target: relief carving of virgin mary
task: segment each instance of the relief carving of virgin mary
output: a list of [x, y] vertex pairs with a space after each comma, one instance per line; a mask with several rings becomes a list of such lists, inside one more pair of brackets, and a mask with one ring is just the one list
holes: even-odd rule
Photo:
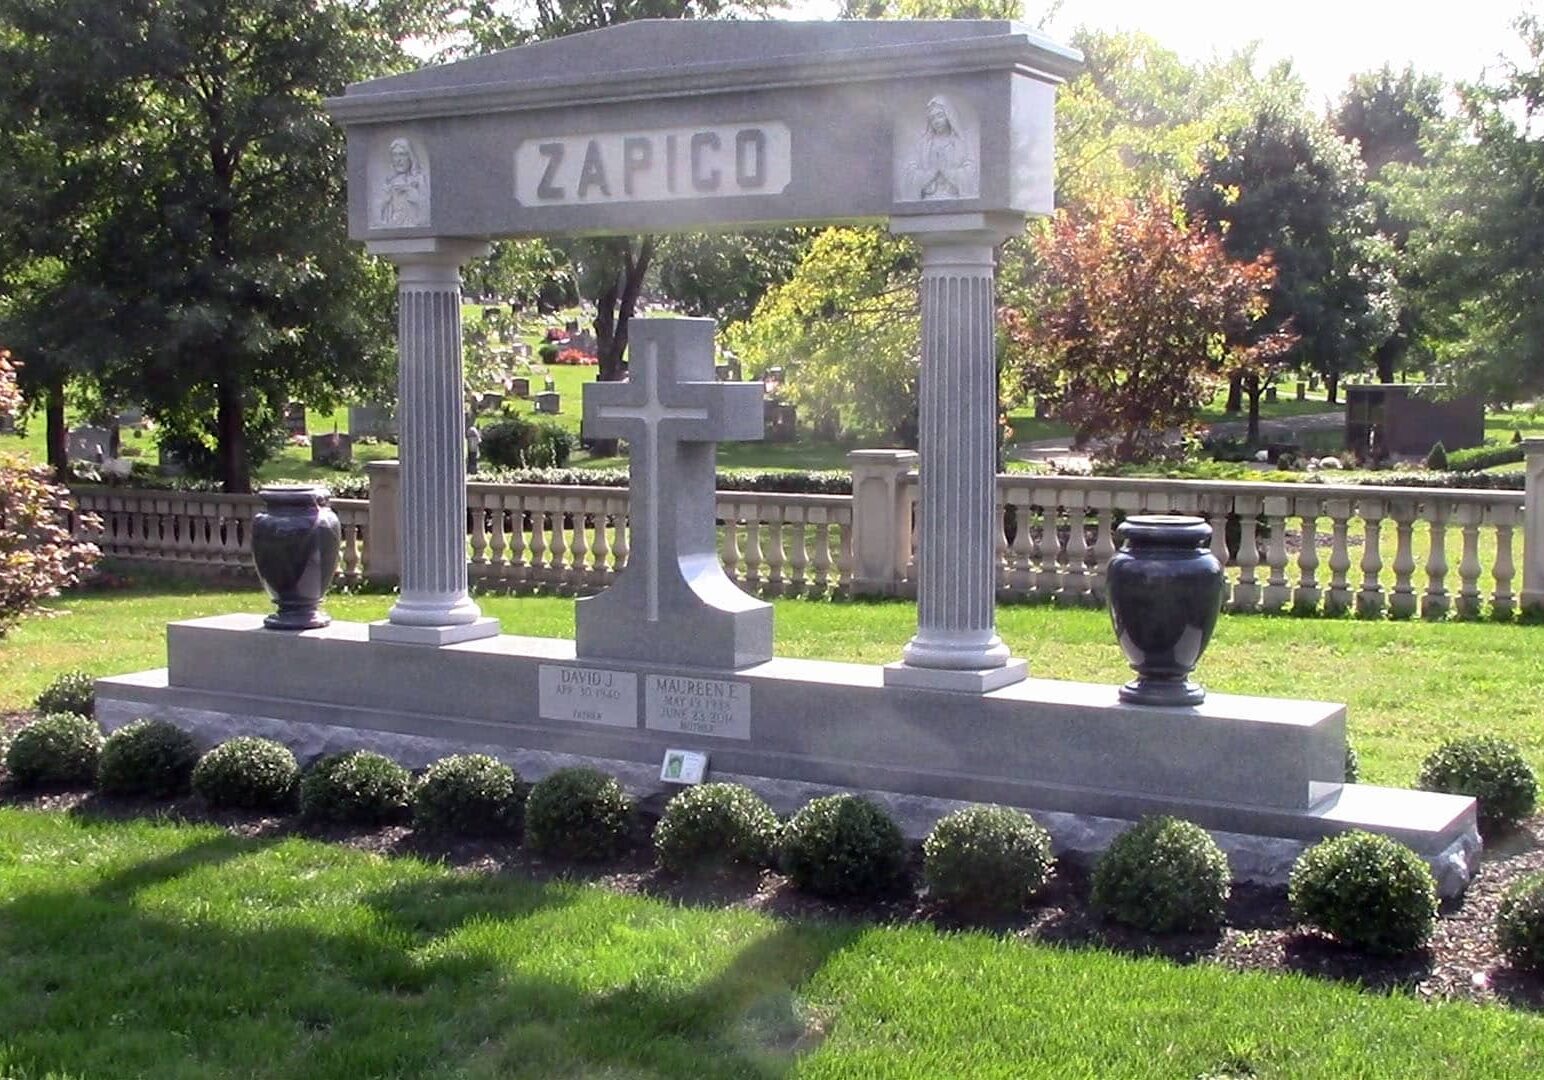
[[972, 198], [979, 195], [975, 141], [961, 123], [958, 112], [945, 97], [936, 94], [927, 104], [925, 125], [916, 145], [915, 155], [908, 164], [906, 198], [926, 200], [939, 199]]
[[428, 170], [410, 140], [403, 136], [392, 140], [389, 149], [390, 171], [380, 183], [376, 206], [376, 226], [383, 228], [414, 228], [428, 225], [430, 214], [430, 191]]

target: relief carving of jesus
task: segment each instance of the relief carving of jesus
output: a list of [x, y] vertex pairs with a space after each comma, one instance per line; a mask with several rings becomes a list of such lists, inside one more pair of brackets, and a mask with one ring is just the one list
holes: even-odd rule
[[961, 123], [957, 112], [949, 101], [941, 95], [930, 99], [927, 105], [925, 126], [916, 146], [915, 156], [908, 164], [908, 197], [921, 200], [971, 198], [978, 196], [977, 171], [973, 143]]
[[383, 228], [411, 228], [429, 225], [430, 192], [428, 171], [421, 161], [410, 140], [402, 136], [392, 140], [389, 150], [391, 171], [381, 183], [377, 203], [376, 226]]

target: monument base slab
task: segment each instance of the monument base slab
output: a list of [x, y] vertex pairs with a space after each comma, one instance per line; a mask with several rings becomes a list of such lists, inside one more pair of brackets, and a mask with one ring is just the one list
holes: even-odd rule
[[1220, 835], [1251, 837], [1251, 878], [1276, 880], [1303, 844], [1354, 828], [1387, 834], [1410, 845], [1452, 881], [1468, 881], [1478, 847], [1473, 800], [1451, 795], [1343, 784], [1345, 708], [1336, 704], [1213, 694], [1195, 708], [1167, 709], [1122, 704], [1114, 686], [1031, 679], [975, 696], [886, 685], [882, 667], [780, 658], [733, 673], [621, 661], [581, 662], [571, 641], [505, 635], [417, 651], [374, 640], [365, 624], [337, 622], [326, 628], [290, 633], [263, 630], [261, 615], [227, 615], [172, 624], [168, 629], [169, 668], [98, 680], [98, 716], [109, 729], [141, 716], [165, 717], [211, 744], [238, 733], [267, 734], [289, 743], [302, 758], [354, 746], [374, 747], [417, 767], [446, 752], [474, 747], [509, 760], [530, 780], [564, 762], [587, 761], [620, 775], [640, 794], [657, 793], [659, 762], [666, 748], [707, 753], [710, 778], [743, 781], [787, 810], [812, 793], [854, 789], [908, 810], [907, 832], [921, 836], [947, 808], [974, 801], [1017, 806], [1036, 814], [1070, 851], [1104, 845], [1121, 824], [1158, 812], [1188, 818]]

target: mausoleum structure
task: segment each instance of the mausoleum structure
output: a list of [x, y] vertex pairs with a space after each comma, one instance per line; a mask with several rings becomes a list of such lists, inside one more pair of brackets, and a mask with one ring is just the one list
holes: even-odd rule
[[[1079, 56], [1007, 21], [813, 22], [637, 22], [357, 85], [328, 105], [348, 134], [350, 234], [398, 267], [400, 309], [401, 594], [385, 621], [287, 633], [263, 629], [260, 613], [192, 620], [168, 628], [168, 668], [99, 682], [98, 713], [108, 728], [145, 714], [166, 717], [213, 741], [241, 732], [280, 737], [303, 755], [365, 745], [417, 766], [453, 749], [480, 749], [510, 760], [528, 779], [581, 760], [612, 771], [637, 790], [655, 790], [665, 750], [707, 754], [709, 777], [749, 783], [785, 811], [826, 790], [862, 790], [889, 804], [914, 836], [961, 801], [997, 801], [1035, 811], [1065, 851], [1096, 851], [1133, 817], [1163, 811], [1215, 830], [1242, 877], [1279, 881], [1305, 842], [1354, 827], [1396, 835], [1429, 858], [1449, 893], [1468, 881], [1479, 848], [1472, 799], [1344, 784], [1345, 708], [1335, 704], [1212, 695], [1199, 707], [1161, 708], [1120, 703], [1115, 687], [1033, 679], [996, 634], [994, 271], [997, 245], [1051, 207], [1054, 89], [1077, 68]], [[762, 435], [762, 385], [715, 381], [711, 324], [701, 320], [634, 320], [628, 383], [588, 387], [583, 410], [588, 433], [627, 439], [632, 461], [627, 568], [609, 590], [577, 602], [577, 641], [529, 638], [484, 616], [467, 591], [467, 517], [461, 409], [460, 267], [498, 237], [613, 234], [872, 221], [917, 239], [922, 265], [918, 627], [885, 667], [775, 658], [771, 607], [741, 592], [718, 564], [712, 487], [715, 442]]]

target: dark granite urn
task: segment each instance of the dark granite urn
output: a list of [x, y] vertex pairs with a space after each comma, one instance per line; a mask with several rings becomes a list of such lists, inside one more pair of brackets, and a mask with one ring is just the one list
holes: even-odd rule
[[328, 504], [331, 493], [324, 486], [266, 486], [259, 491], [265, 507], [252, 520], [252, 548], [258, 576], [278, 610], [265, 619], [266, 628], [282, 630], [303, 630], [327, 626], [332, 619], [319, 607], [332, 581], [338, 563], [341, 537], [339, 520]]
[[1189, 680], [1214, 630], [1220, 611], [1225, 584], [1222, 566], [1209, 549], [1212, 531], [1206, 521], [1196, 517], [1152, 515], [1130, 517], [1117, 528], [1122, 545], [1107, 569], [1107, 590], [1113, 627], [1120, 644], [1138, 677], [1119, 691], [1121, 701], [1145, 705], [1186, 706], [1199, 704], [1205, 697], [1204, 689]]

